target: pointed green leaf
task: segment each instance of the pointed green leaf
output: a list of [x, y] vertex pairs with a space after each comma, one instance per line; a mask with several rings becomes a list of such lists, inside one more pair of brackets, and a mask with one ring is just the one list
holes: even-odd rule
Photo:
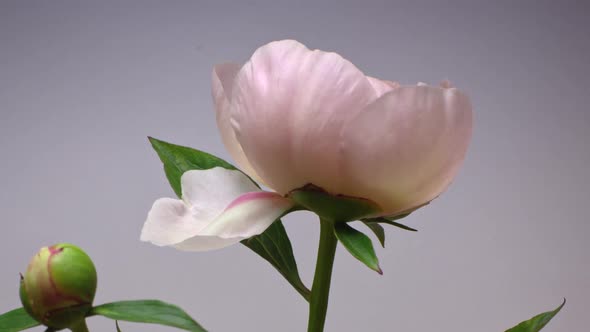
[[178, 307], [158, 300], [136, 300], [134, 301], [124, 301], [109, 303], [97, 306], [92, 309], [89, 316], [98, 315], [106, 317], [115, 320], [142, 323], [148, 323], [168, 326], [195, 332], [205, 332], [207, 331], [191, 318], [188, 314]]
[[236, 170], [236, 168], [222, 159], [205, 152], [187, 147], [172, 144], [150, 137], [149, 141], [163, 163], [165, 172], [170, 184], [178, 197], [181, 197], [181, 184], [180, 180], [183, 173], [189, 170], [204, 170], [219, 167], [232, 170]]
[[360, 220], [368, 224], [370, 223], [375, 224], [379, 224], [381, 223], [390, 225], [406, 230], [416, 232], [418, 231], [415, 229], [400, 223], [394, 221], [392, 221], [397, 219], [390, 219], [382, 217], [377, 217], [379, 218], [368, 218]]
[[0, 315], [0, 331], [5, 332], [15, 332], [24, 330], [41, 325], [29, 315], [28, 315], [24, 308], [18, 308]]
[[297, 265], [293, 253], [292, 247], [283, 225], [279, 220], [270, 226], [264, 233], [242, 241], [242, 243], [273, 265], [298, 292], [309, 302], [310, 291], [304, 284], [299, 275]]
[[405, 218], [411, 214], [413, 212], [407, 212], [409, 213], [405, 213], [389, 217], [383, 217], [386, 219], [391, 221], [396, 220], [402, 219]]
[[507, 332], [537, 332], [541, 330], [562, 308], [565, 304], [566, 300], [564, 299], [563, 303], [558, 307], [555, 310], [542, 313], [531, 318], [531, 319], [522, 322], [516, 326], [506, 331]]
[[385, 232], [383, 227], [377, 223], [373, 223], [364, 221], [363, 222], [375, 235], [379, 241], [383, 248], [384, 246], [385, 248]]
[[[309, 300], [310, 291], [303, 283], [299, 275], [290, 240], [282, 224], [281, 220], [276, 220], [264, 233], [241, 242], [275, 267], [296, 290], [307, 300]], [[216, 167], [221, 167], [232, 170], [238, 169], [222, 159], [201, 151], [187, 147], [172, 144], [153, 138], [149, 138], [151, 144], [163, 163], [166, 175], [171, 185], [178, 197], [181, 197], [181, 188], [180, 179], [183, 173], [189, 170], [200, 169], [208, 169]]]
[[383, 273], [379, 266], [378, 259], [375, 253], [371, 240], [364, 234], [351, 227], [346, 223], [336, 223], [334, 227], [335, 233], [338, 239], [353, 256], [373, 270], [381, 274]]

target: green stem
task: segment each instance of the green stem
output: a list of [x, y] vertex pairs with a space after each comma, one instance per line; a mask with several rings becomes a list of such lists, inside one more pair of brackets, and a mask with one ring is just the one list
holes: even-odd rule
[[328, 304], [329, 294], [333, 264], [337, 245], [337, 239], [334, 232], [333, 222], [322, 219], [320, 221], [320, 237], [319, 246], [314, 277], [310, 301], [310, 308], [308, 326], [308, 332], [322, 332], [324, 328]]
[[89, 332], [88, 328], [86, 324], [85, 319], [83, 319], [76, 325], [70, 328], [71, 331], [74, 332]]

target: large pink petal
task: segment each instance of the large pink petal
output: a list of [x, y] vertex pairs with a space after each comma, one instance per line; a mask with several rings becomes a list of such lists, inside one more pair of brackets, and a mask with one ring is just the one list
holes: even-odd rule
[[283, 194], [308, 183], [312, 183], [334, 193], [339, 192], [342, 177], [339, 148], [339, 134], [344, 123], [359, 112], [365, 106], [376, 98], [376, 93], [363, 73], [352, 64], [337, 54], [308, 49], [303, 45], [291, 39], [271, 43], [259, 48], [237, 74], [232, 92], [232, 122], [238, 139], [248, 159], [258, 174], [268, 186]]
[[472, 130], [472, 109], [468, 97], [456, 89], [421, 86], [402, 86], [387, 93], [367, 107], [363, 112], [348, 124], [342, 133], [342, 145], [345, 169], [349, 182], [344, 194], [368, 198], [376, 202], [391, 215], [423, 204], [433, 199], [446, 189], [454, 177], [465, 156]]
[[397, 82], [390, 81], [386, 80], [382, 80], [368, 76], [367, 77], [367, 78], [370, 83], [375, 91], [377, 95], [377, 97], [381, 97], [384, 94], [400, 86], [401, 85]]
[[212, 73], [212, 95], [215, 106], [216, 114], [216, 122], [221, 135], [222, 140], [226, 148], [240, 169], [249, 175], [257, 182], [261, 182], [259, 177], [254, 170], [245, 156], [241, 146], [237, 140], [232, 126], [230, 120], [230, 100], [232, 88], [235, 77], [241, 66], [233, 63], [223, 63], [215, 66]]
[[266, 192], [255, 192], [242, 195], [233, 202], [212, 222], [197, 235], [175, 245], [176, 248], [189, 251], [204, 251], [222, 248], [239, 242], [244, 239], [260, 234], [266, 230], [271, 224], [293, 207], [293, 202], [276, 193]]

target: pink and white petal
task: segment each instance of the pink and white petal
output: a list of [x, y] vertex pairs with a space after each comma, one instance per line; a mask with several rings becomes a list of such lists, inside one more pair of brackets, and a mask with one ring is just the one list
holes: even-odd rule
[[216, 114], [216, 121], [223, 142], [227, 150], [239, 168], [259, 183], [261, 180], [252, 167], [244, 154], [241, 146], [237, 140], [232, 126], [230, 120], [230, 100], [232, 88], [235, 77], [241, 66], [234, 63], [224, 63], [215, 66], [212, 73], [212, 95], [215, 106]]
[[192, 217], [190, 209], [182, 200], [166, 198], [156, 200], [148, 214], [147, 219], [142, 229], [140, 239], [143, 241], [150, 242], [159, 246], [167, 246], [177, 244], [189, 238], [206, 226]]
[[190, 251], [204, 251], [222, 248], [239, 242], [242, 240], [262, 233], [274, 222], [294, 206], [292, 201], [276, 193], [268, 192], [253, 192], [242, 195], [233, 202], [208, 226], [197, 235], [176, 245], [178, 249]]
[[391, 215], [423, 204], [433, 199], [443, 192], [453, 179], [464, 159], [472, 131], [472, 108], [468, 97], [458, 90], [419, 85], [399, 87], [384, 95], [366, 108], [359, 116], [349, 123], [342, 134], [342, 145], [346, 175], [350, 181], [344, 194], [363, 197], [374, 200]]
[[238, 139], [248, 160], [267, 186], [283, 194], [310, 182], [331, 192], [337, 192], [341, 181], [340, 158], [338, 147], [339, 133], [344, 123], [361, 111], [364, 106], [376, 99], [376, 93], [364, 74], [350, 62], [337, 54], [309, 49], [297, 41], [285, 40], [270, 43], [258, 49], [237, 74], [232, 92], [231, 120]]
[[193, 218], [206, 222], [205, 226], [214, 221], [235, 199], [248, 192], [259, 192], [260, 190], [250, 179], [241, 172], [236, 170], [230, 170], [220, 167], [204, 170], [191, 170], [184, 173], [181, 178], [182, 197], [189, 208]]
[[215, 250], [220, 249], [239, 243], [243, 239], [239, 238], [223, 238], [216, 236], [207, 236], [197, 235], [173, 246], [177, 249], [184, 251], [191, 251], [198, 252]]
[[368, 76], [366, 77], [374, 89], [377, 95], [377, 97], [381, 97], [384, 94], [400, 86], [401, 85], [397, 82], [382, 80]]

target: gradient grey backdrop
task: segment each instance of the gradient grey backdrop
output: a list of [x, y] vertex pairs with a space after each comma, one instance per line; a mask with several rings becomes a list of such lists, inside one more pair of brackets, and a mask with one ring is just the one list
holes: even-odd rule
[[[228, 158], [216, 129], [210, 94], [210, 71], [215, 62], [246, 60], [256, 47], [273, 40], [293, 37], [312, 47], [340, 52], [369, 75], [411, 83], [422, 81], [434, 83], [447, 78], [470, 94], [475, 110], [475, 132], [466, 163], [448, 193], [405, 221], [420, 230], [417, 234], [388, 228], [387, 249], [377, 249], [385, 276], [370, 271], [338, 248], [327, 331], [491, 331], [502, 331], [519, 321], [558, 305], [565, 296], [569, 303], [546, 331], [587, 331], [590, 302], [590, 226], [587, 215], [590, 193], [590, 111], [588, 107], [590, 67], [589, 6], [581, 1], [438, 2], [348, 1], [243, 1], [239, 2], [167, 1], [5, 1], [0, 1], [0, 313], [18, 306], [18, 272], [23, 271], [31, 255], [41, 246], [66, 240], [83, 246], [96, 262], [100, 276], [96, 303], [128, 298], [158, 298], [179, 304], [211, 331], [305, 331], [307, 305], [269, 265], [241, 245], [209, 253], [186, 253], [139, 242], [139, 231], [154, 199], [172, 195], [158, 160], [145, 139], [149, 135], [198, 148]], [[304, 280], [310, 282], [319, 230], [313, 216], [302, 213], [285, 218]], [[92, 331], [115, 331], [112, 322], [95, 317], [89, 321]], [[123, 323], [123, 331], [171, 331], [167, 328]]]

